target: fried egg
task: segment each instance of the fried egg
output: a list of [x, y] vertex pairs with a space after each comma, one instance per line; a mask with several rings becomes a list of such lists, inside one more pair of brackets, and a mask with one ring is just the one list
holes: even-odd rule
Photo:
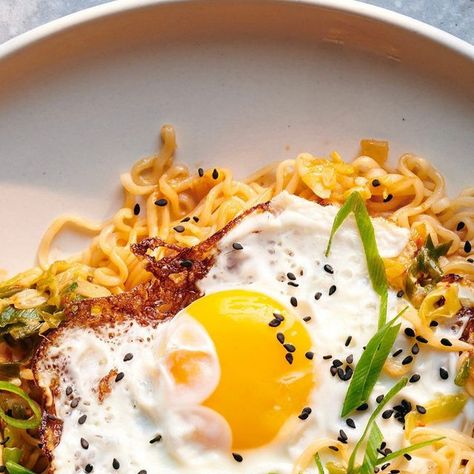
[[[60, 474], [79, 472], [115, 473], [207, 473], [290, 474], [298, 457], [316, 438], [340, 438], [342, 429], [350, 446], [358, 440], [379, 395], [385, 394], [395, 381], [387, 376], [380, 377], [366, 408], [351, 415], [351, 426], [339, 416], [350, 376], [367, 343], [377, 328], [379, 297], [371, 287], [362, 244], [354, 221], [350, 217], [335, 236], [330, 256], [323, 256], [337, 207], [323, 206], [283, 193], [273, 200], [268, 211], [247, 216], [218, 242], [218, 253], [207, 275], [198, 284], [202, 296], [171, 318], [155, 324], [143, 324], [133, 318], [97, 327], [71, 326], [59, 331], [37, 360], [35, 372], [38, 384], [50, 392], [53, 409], [63, 428], [57, 446], [51, 451], [53, 472]], [[457, 354], [434, 352], [421, 346], [409, 370], [421, 376], [417, 383], [410, 383], [394, 401], [421, 405], [439, 395], [459, 392], [453, 381]], [[379, 251], [383, 257], [396, 257], [408, 242], [408, 232], [381, 218], [373, 219]], [[386, 443], [394, 450], [401, 446], [404, 427], [393, 417], [379, 421]], [[472, 428], [474, 409], [470, 400], [462, 415], [441, 425], [465, 431]], [[408, 304], [390, 290], [388, 312], [391, 318]], [[406, 321], [395, 345], [408, 353], [412, 345], [403, 331], [410, 326]], [[440, 378], [440, 366], [448, 372], [448, 378]]]

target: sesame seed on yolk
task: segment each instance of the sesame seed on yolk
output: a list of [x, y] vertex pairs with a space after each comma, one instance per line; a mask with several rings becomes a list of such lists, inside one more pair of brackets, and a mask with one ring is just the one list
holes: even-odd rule
[[[220, 380], [217, 387], [204, 404], [221, 414], [227, 420], [232, 432], [234, 450], [250, 449], [266, 444], [275, 438], [284, 424], [299, 414], [308, 403], [313, 384], [313, 362], [304, 355], [311, 350], [311, 340], [305, 325], [287, 308], [264, 294], [245, 290], [227, 290], [204, 296], [190, 305], [185, 311], [204, 326], [215, 346], [221, 370]], [[269, 326], [269, 322], [275, 319], [275, 314], [283, 316], [277, 329]], [[290, 354], [279, 340], [284, 337], [294, 351]], [[292, 355], [292, 364], [287, 359], [288, 355]], [[277, 340], [277, 333], [282, 334]]]

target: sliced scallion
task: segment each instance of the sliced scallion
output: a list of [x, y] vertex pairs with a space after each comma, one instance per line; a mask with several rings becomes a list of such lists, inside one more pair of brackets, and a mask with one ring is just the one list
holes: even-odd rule
[[0, 381], [0, 391], [4, 391], [16, 394], [17, 395], [27, 402], [33, 414], [29, 419], [17, 419], [6, 414], [4, 410], [0, 408], [0, 418], [6, 423], [16, 428], [25, 429], [33, 429], [39, 427], [41, 420], [41, 409], [37, 403], [33, 400], [20, 388], [13, 384], [4, 381]]
[[406, 386], [408, 382], [408, 378], [404, 377], [395, 384], [387, 393], [381, 402], [377, 406], [371, 415], [369, 419], [361, 437], [355, 446], [352, 452], [348, 462], [347, 474], [355, 474], [355, 464], [357, 453], [359, 449], [363, 443], [368, 434], [371, 430], [376, 418], [381, 412], [387, 403], [395, 396]]
[[363, 403], [367, 401], [378, 379], [384, 364], [388, 356], [400, 329], [400, 324], [394, 325], [396, 321], [403, 313], [407, 309], [406, 307], [403, 311], [377, 331], [367, 344], [366, 348], [357, 364], [345, 397], [342, 410], [341, 417], [345, 417]]
[[350, 213], [354, 213], [356, 222], [363, 245], [367, 263], [370, 279], [375, 292], [379, 295], [380, 299], [379, 319], [378, 323], [379, 329], [385, 324], [387, 312], [388, 288], [384, 264], [379, 254], [375, 237], [375, 232], [369, 215], [364, 202], [362, 198], [358, 192], [353, 192], [340, 209], [336, 215], [334, 220], [325, 254], [328, 256], [331, 248], [333, 237]]

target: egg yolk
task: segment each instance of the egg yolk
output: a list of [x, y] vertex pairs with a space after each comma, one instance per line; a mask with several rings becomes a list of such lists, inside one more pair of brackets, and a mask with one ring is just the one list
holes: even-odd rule
[[[311, 349], [311, 339], [303, 323], [285, 307], [273, 299], [261, 293], [244, 290], [229, 290], [207, 295], [191, 304], [185, 311], [204, 326], [215, 346], [221, 370], [220, 380], [215, 390], [203, 404], [221, 414], [227, 421], [232, 431], [234, 450], [254, 448], [266, 444], [275, 438], [286, 421], [292, 416], [296, 417], [307, 404], [313, 384], [313, 372], [312, 363], [304, 354]], [[280, 318], [279, 324], [274, 322]]]

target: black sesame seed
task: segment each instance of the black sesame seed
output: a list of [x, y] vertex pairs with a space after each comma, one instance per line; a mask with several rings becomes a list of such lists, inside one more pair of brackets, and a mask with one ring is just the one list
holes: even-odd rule
[[309, 322], [311, 320], [311, 316], [305, 316], [307, 317], [303, 317], [303, 321], [305, 322]]
[[359, 406], [356, 410], [359, 411], [364, 411], [368, 409], [368, 405], [367, 403], [363, 403], [363, 404]]
[[402, 361], [402, 365], [406, 365], [410, 364], [413, 360], [413, 356], [409, 355], [405, 357]]
[[112, 463], [112, 467], [116, 470], [118, 470], [120, 468], [120, 464], [118, 460], [115, 458], [114, 458]]
[[193, 262], [191, 260], [185, 259], [180, 262], [180, 265], [185, 268], [191, 268], [193, 266]]
[[390, 474], [400, 474], [400, 470], [398, 469], [392, 469], [390, 472]]
[[91, 473], [93, 470], [93, 465], [89, 464], [87, 464], [84, 469], [86, 473]]
[[416, 355], [418, 354], [420, 349], [419, 348], [418, 344], [415, 343], [412, 347], [411, 351], [412, 353], [412, 354]]
[[240, 454], [236, 453], [232, 453], [232, 455], [235, 461], [240, 463], [241, 462], [243, 461], [243, 457]]
[[396, 357], [400, 355], [403, 351], [402, 349], [399, 349], [395, 351], [392, 355], [392, 357]]
[[133, 359], [133, 355], [132, 353], [128, 353], [124, 356], [123, 361], [125, 362], [129, 361]]
[[448, 379], [449, 375], [448, 371], [444, 368], [442, 366], [439, 370], [439, 372], [441, 379], [446, 380]]
[[141, 470], [137, 473], [140, 474], [147, 474], [147, 471], [145, 470]]
[[332, 285], [329, 289], [329, 292], [328, 293], [330, 296], [334, 294], [335, 293], [337, 288], [336, 285]]
[[243, 248], [243, 247], [240, 243], [236, 242], [232, 244], [233, 249], [236, 250], [242, 250]]
[[401, 402], [401, 404], [403, 407], [406, 413], [410, 412], [412, 410], [412, 406], [410, 402], [404, 399]]
[[184, 218], [181, 220], [181, 223], [185, 223], [190, 221], [190, 217], [189, 216]]
[[162, 435], [160, 434], [158, 434], [150, 440], [149, 443], [152, 444], [159, 442], [162, 440]]
[[287, 284], [289, 285], [287, 286], [298, 287], [299, 287], [299, 284], [293, 281], [289, 281]]
[[337, 369], [337, 374], [340, 379], [344, 381], [345, 379], [345, 374], [344, 370], [340, 367], [338, 368]]
[[384, 441], [383, 440], [380, 446], [381, 451], [382, 450], [385, 449], [386, 446], [386, 442]]
[[200, 219], [196, 216], [193, 216], [193, 221], [197, 223], [198, 223]]
[[298, 302], [296, 298], [297, 297], [292, 296], [290, 299], [290, 302], [293, 307], [297, 307], [298, 303]]
[[178, 225], [172, 228], [177, 232], [180, 233], [184, 232], [185, 228], [185, 227], [181, 225]]
[[413, 329], [408, 327], [404, 330], [405, 335], [409, 337], [415, 337], [415, 333]]
[[472, 249], [472, 244], [468, 241], [467, 240], [464, 244], [464, 250], [466, 253], [470, 253]]
[[328, 447], [328, 448], [336, 452], [340, 451], [339, 450], [339, 448], [335, 446], [331, 446], [333, 445], [329, 446]]
[[67, 396], [70, 396], [72, 394], [73, 390], [71, 386], [69, 386], [67, 387], [65, 392]]
[[327, 273], [332, 274], [334, 273], [334, 271], [331, 265], [327, 264], [325, 264], [323, 268]]
[[212, 173], [212, 177], [214, 180], [218, 179], [219, 175], [219, 173], [217, 169], [214, 169]]
[[465, 226], [465, 223], [462, 221], [458, 222], [458, 223], [456, 227], [457, 232], [458, 231], [462, 230]]
[[167, 205], [168, 203], [168, 201], [166, 199], [162, 198], [155, 201], [154, 204], [160, 207], [163, 207]]
[[353, 374], [353, 369], [349, 366], [347, 366], [345, 370], [345, 375], [343, 380], [347, 381], [350, 380]]
[[410, 383], [415, 383], [419, 381], [421, 377], [420, 375], [415, 373], [415, 374], [412, 375], [409, 380]]
[[439, 323], [437, 321], [433, 320], [432, 320], [429, 325], [431, 327], [437, 327]]
[[392, 194], [388, 194], [386, 197], [386, 198], [383, 199], [383, 202], [386, 203], [392, 200], [393, 199], [393, 195]]
[[330, 367], [330, 372], [333, 377], [337, 374], [337, 368], [333, 366]]
[[79, 398], [76, 398], [71, 401], [70, 406], [72, 408], [77, 408], [77, 407], [79, 403]]
[[418, 342], [423, 343], [428, 343], [428, 340], [425, 338], [421, 336], [417, 336], [416, 339]]
[[384, 470], [388, 467], [389, 467], [390, 463], [386, 463], [382, 465], [381, 468], [382, 472]]
[[305, 357], [309, 360], [313, 360], [314, 356], [314, 353], [310, 351], [309, 351], [305, 353]]
[[290, 353], [296, 352], [295, 351], [296, 349], [294, 345], [287, 343], [283, 345], [284, 348]]
[[374, 179], [372, 182], [372, 186], [375, 187], [381, 186], [379, 185], [381, 184], [380, 181], [378, 179]]
[[350, 354], [350, 355], [346, 357], [346, 361], [348, 364], [352, 364], [354, 359], [354, 358], [353, 354]]
[[400, 298], [403, 297], [404, 293], [404, 291], [403, 290], [399, 290], [396, 295], [399, 299]]
[[328, 360], [332, 358], [334, 356], [327, 354], [329, 355], [324, 355], [323, 358], [324, 360]]
[[352, 340], [352, 336], [348, 336], [345, 342], [345, 346], [348, 347], [350, 344]]
[[201, 178], [202, 177], [204, 176], [204, 172], [203, 168], [198, 168], [198, 174]]
[[339, 437], [344, 440], [346, 441], [348, 440], [348, 436], [347, 435], [344, 431], [345, 430], [340, 429], [339, 432]]
[[420, 405], [416, 405], [416, 409], [418, 412], [418, 413], [422, 414], [426, 414], [426, 408]]
[[139, 215], [140, 211], [140, 206], [137, 202], [134, 207], [133, 212], [135, 216]]
[[293, 363], [293, 355], [290, 353], [286, 353], [285, 356], [285, 358], [290, 365]]
[[393, 415], [394, 411], [395, 410], [388, 409], [390, 410], [385, 410], [382, 414], [382, 418], [384, 419], [388, 419]]
[[89, 448], [89, 444], [88, 441], [83, 438], [81, 438], [80, 441], [81, 447], [86, 450]]
[[88, 415], [84, 414], [80, 416], [78, 420], [78, 424], [82, 425], [83, 424], [84, 424], [87, 418], [87, 416]]
[[412, 456], [410, 454], [406, 453], [403, 455], [409, 462], [412, 458]]
[[440, 341], [442, 345], [449, 347], [453, 345], [452, 344], [450, 340], [446, 338], [442, 338]]
[[290, 280], [294, 280], [292, 281], [296, 280], [296, 276], [291, 272], [288, 272], [287, 274], [287, 278]]
[[384, 399], [384, 395], [382, 394], [376, 397], [376, 402], [378, 403], [382, 403], [380, 402]]
[[279, 332], [276, 335], [278, 341], [282, 344], [284, 343], [285, 339], [285, 337], [283, 333]]
[[340, 359], [335, 359], [333, 362], [333, 366], [337, 368], [338, 367], [342, 366], [343, 365], [342, 361], [338, 360]]
[[274, 318], [280, 321], [284, 321], [284, 316], [279, 313], [274, 312], [273, 314]]
[[446, 300], [444, 296], [442, 296], [436, 301], [435, 306], [439, 308], [440, 307], [444, 306], [446, 302]]
[[348, 426], [353, 429], [357, 428], [356, 427], [354, 420], [352, 418], [348, 418], [346, 421], [347, 426]]
[[321, 298], [322, 294], [321, 292], [317, 292], [314, 296], [315, 300], [319, 300]]
[[115, 382], [119, 382], [120, 381], [124, 378], [125, 374], [123, 372], [119, 372], [116, 376], [115, 378]]
[[467, 258], [467, 262], [470, 263], [474, 263], [474, 259], [472, 258]]
[[277, 319], [274, 319], [272, 320], [267, 324], [271, 327], [275, 327], [273, 328], [278, 327], [281, 323], [281, 321]]

